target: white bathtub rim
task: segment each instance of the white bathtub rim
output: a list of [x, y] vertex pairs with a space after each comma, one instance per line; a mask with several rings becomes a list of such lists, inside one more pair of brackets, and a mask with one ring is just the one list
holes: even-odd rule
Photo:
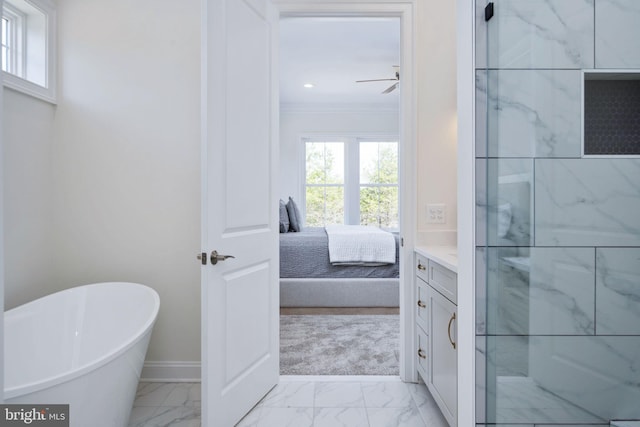
[[[116, 285], [130, 285], [147, 288], [154, 301], [153, 314], [146, 322], [143, 327], [139, 329], [137, 334], [133, 334], [131, 339], [127, 341], [114, 351], [74, 369], [72, 371], [50, 376], [40, 380], [8, 388], [4, 387], [4, 401], [32, 393], [38, 391], [45, 390], [52, 387], [72, 380], [95, 370], [107, 364], [125, 353], [137, 344], [150, 333], [157, 319], [160, 303], [160, 299], [158, 293], [151, 287], [137, 283], [129, 282], [103, 282], [77, 286], [44, 296], [23, 305], [27, 305], [57, 294], [74, 290], [80, 288], [99, 286]], [[12, 310], [22, 307], [18, 306]]]

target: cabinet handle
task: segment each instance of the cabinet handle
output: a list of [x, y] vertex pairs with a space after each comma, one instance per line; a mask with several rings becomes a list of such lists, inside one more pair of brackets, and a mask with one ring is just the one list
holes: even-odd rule
[[417, 303], [418, 307], [422, 308], [426, 308], [426, 304], [425, 304], [420, 300], [418, 300]]
[[423, 266], [419, 260], [417, 267], [419, 269], [417, 270], [426, 271], [426, 267], [424, 265]]
[[426, 353], [421, 349], [419, 349], [418, 352], [418, 356], [423, 359], [426, 359]]
[[456, 349], [456, 344], [451, 338], [451, 327], [452, 323], [456, 318], [456, 313], [454, 312], [451, 317], [448, 324], [448, 338], [453, 348]]

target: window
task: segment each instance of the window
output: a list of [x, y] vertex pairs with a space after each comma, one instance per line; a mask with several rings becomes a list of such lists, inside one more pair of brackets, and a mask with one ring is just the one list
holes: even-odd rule
[[344, 142], [307, 142], [305, 151], [306, 157], [306, 183], [305, 200], [306, 224], [313, 226], [329, 224], [344, 224]]
[[10, 21], [7, 17], [3, 16], [2, 19], [2, 34], [1, 38], [2, 54], [2, 70], [7, 71], [10, 67], [10, 53], [11, 49], [10, 36], [10, 29], [11, 31]]
[[398, 217], [398, 155], [397, 142], [361, 142], [359, 146], [360, 158], [360, 172], [359, 176], [360, 192], [359, 197], [360, 225], [370, 225], [395, 229], [399, 228]]
[[15, 55], [16, 51], [15, 44], [15, 20], [11, 18], [7, 13], [2, 18], [2, 71], [13, 72], [15, 65]]
[[391, 229], [399, 229], [398, 202], [398, 142], [390, 139], [382, 142], [361, 138], [344, 138], [337, 141], [305, 140], [305, 199], [304, 204], [305, 224], [309, 226], [323, 226], [329, 224], [354, 224], [371, 225]]
[[2, 12], [2, 69], [4, 73], [3, 84], [8, 87], [51, 102], [55, 102], [55, 9], [50, 0], [4, 0]]

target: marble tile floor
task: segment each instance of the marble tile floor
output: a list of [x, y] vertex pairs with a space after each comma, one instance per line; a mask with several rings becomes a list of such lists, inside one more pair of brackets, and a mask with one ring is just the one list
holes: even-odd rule
[[[446, 427], [447, 423], [424, 384], [404, 384], [396, 377], [331, 377], [283, 376], [277, 385], [236, 427], [361, 427]], [[200, 427], [200, 383], [140, 383], [129, 423], [129, 427], [158, 427], [163, 426]]]

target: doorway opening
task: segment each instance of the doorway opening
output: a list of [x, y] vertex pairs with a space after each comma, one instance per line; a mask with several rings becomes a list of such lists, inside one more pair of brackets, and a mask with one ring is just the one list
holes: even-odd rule
[[[401, 309], [403, 305], [402, 232], [408, 226], [402, 221], [403, 167], [402, 94], [401, 19], [397, 17], [363, 16], [282, 16], [279, 27], [280, 86], [280, 194], [281, 202], [280, 265], [280, 375], [401, 375]], [[333, 225], [364, 226], [380, 230], [389, 236], [394, 256], [392, 262], [376, 262], [376, 266], [364, 265], [361, 258], [339, 264], [330, 262], [337, 255], [329, 252], [329, 240], [338, 238], [327, 234]]]

